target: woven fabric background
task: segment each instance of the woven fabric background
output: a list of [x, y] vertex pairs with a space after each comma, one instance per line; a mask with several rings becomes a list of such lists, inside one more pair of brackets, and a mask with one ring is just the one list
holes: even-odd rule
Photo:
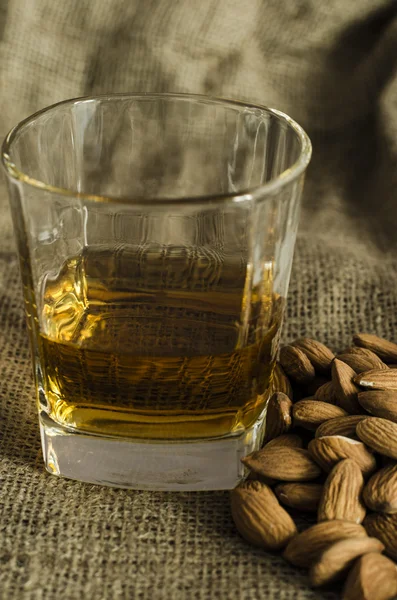
[[[221, 95], [254, 101], [285, 110], [306, 128], [313, 141], [314, 154], [308, 175], [300, 233], [296, 251], [283, 339], [305, 334], [317, 337], [337, 349], [347, 343], [353, 331], [365, 330], [397, 339], [397, 0], [327, 0], [144, 0], [0, 0], [0, 136], [20, 119], [57, 100], [93, 93], [124, 91], [184, 91]], [[23, 319], [18, 270], [4, 183], [0, 195], [0, 598], [5, 600], [158, 599], [255, 599], [282, 600], [337, 599], [338, 592], [310, 590], [306, 574], [287, 565], [281, 558], [250, 547], [236, 533], [231, 521], [227, 493], [145, 493], [102, 488], [50, 477], [43, 469], [36, 415], [27, 336]]]

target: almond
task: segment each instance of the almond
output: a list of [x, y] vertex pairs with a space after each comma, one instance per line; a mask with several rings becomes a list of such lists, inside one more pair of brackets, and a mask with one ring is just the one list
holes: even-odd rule
[[321, 470], [315, 462], [311, 458], [308, 451], [302, 449], [278, 446], [266, 447], [258, 451], [254, 452], [242, 459], [242, 463], [259, 475], [282, 481], [306, 481], [314, 479], [321, 474]]
[[374, 513], [367, 516], [363, 524], [368, 534], [368, 535], [376, 537], [385, 545], [385, 553], [389, 555], [393, 560], [397, 560], [397, 514], [378, 514]]
[[324, 422], [337, 417], [347, 416], [348, 413], [341, 408], [337, 406], [316, 400], [301, 400], [294, 405], [292, 410], [294, 425], [303, 427], [307, 429], [315, 431], [319, 425]]
[[381, 417], [397, 423], [397, 392], [389, 390], [375, 390], [358, 393], [358, 400], [360, 404], [366, 411], [375, 416]]
[[358, 437], [361, 440], [371, 448], [381, 454], [397, 460], [397, 424], [385, 419], [377, 417], [368, 417], [358, 423], [356, 430]]
[[303, 351], [291, 345], [288, 345], [281, 348], [280, 353], [280, 363], [287, 375], [289, 377], [298, 383], [303, 384], [309, 383], [315, 376], [315, 371], [312, 364]]
[[280, 505], [272, 490], [265, 484], [255, 481], [249, 481], [241, 484], [231, 492], [231, 511], [234, 522], [240, 534], [249, 542], [266, 550], [278, 550], [284, 547], [297, 532], [295, 524], [287, 512]]
[[313, 459], [320, 465], [322, 469], [329, 473], [336, 463], [343, 459], [350, 458], [354, 460], [359, 466], [364, 476], [372, 473], [376, 468], [376, 462], [373, 455], [362, 442], [342, 436], [325, 436], [313, 439], [309, 444], [308, 450]]
[[389, 559], [381, 554], [371, 552], [360, 557], [355, 563], [348, 576], [344, 587], [342, 600], [394, 600], [397, 594], [397, 566]]
[[298, 435], [294, 434], [283, 434], [266, 443], [266, 447], [267, 449], [272, 447], [279, 446], [294, 448], [303, 448], [303, 441]]
[[353, 345], [344, 350], [341, 354], [353, 354], [358, 355], [365, 356], [371, 359], [374, 363], [374, 368], [382, 368], [385, 364], [378, 355], [369, 349]]
[[361, 413], [361, 408], [357, 399], [357, 395], [360, 390], [354, 382], [353, 379], [356, 373], [350, 366], [335, 358], [332, 365], [332, 379], [333, 387], [339, 405], [349, 413], [352, 414]]
[[292, 387], [289, 380], [284, 371], [280, 363], [277, 363], [274, 368], [272, 380], [271, 385], [272, 390], [282, 392], [288, 396], [292, 401], [293, 397], [293, 392]]
[[373, 368], [385, 368], [386, 363], [382, 361], [380, 357], [372, 351], [366, 348], [355, 346], [351, 346], [342, 353], [345, 354], [352, 354], [364, 356], [371, 360], [373, 363]]
[[331, 381], [324, 384], [319, 388], [315, 391], [314, 398], [317, 400], [329, 403], [335, 405], [337, 404], [337, 400], [333, 386]]
[[368, 508], [376, 512], [394, 513], [397, 512], [397, 465], [393, 464], [385, 467], [376, 472], [370, 479], [364, 489], [363, 496], [363, 500]]
[[307, 483], [284, 483], [276, 486], [274, 490], [280, 502], [285, 505], [297, 510], [306, 511], [316, 511], [322, 494], [323, 487], [321, 484]]
[[267, 406], [265, 436], [265, 442], [270, 440], [288, 431], [292, 424], [292, 402], [288, 396], [282, 392], [275, 392], [270, 398]]
[[361, 523], [365, 517], [366, 511], [361, 499], [364, 482], [361, 471], [357, 463], [351, 459], [345, 459], [336, 464], [331, 471], [324, 485], [322, 494], [318, 510], [318, 521], [323, 521], [339, 519], [356, 523]]
[[321, 553], [334, 542], [351, 537], [366, 537], [365, 528], [358, 524], [336, 520], [319, 523], [300, 533], [289, 542], [283, 554], [284, 558], [294, 565], [305, 568], [309, 568], [318, 558]]
[[316, 340], [309, 338], [301, 338], [293, 342], [293, 346], [297, 347], [304, 352], [312, 364], [315, 370], [321, 373], [326, 373], [330, 371], [332, 362], [335, 355], [327, 346]]
[[341, 578], [352, 565], [355, 559], [370, 552], [377, 552], [381, 553], [384, 549], [384, 545], [378, 539], [370, 537], [356, 537], [338, 541], [333, 544], [323, 552], [317, 562], [311, 567], [310, 574], [310, 579], [313, 586], [316, 587], [334, 582]]
[[361, 387], [379, 390], [397, 390], [397, 369], [373, 369], [354, 376], [354, 382]]
[[388, 366], [381, 361], [375, 354], [371, 353], [372, 357], [365, 354], [357, 353], [346, 353], [337, 355], [337, 359], [349, 365], [356, 373], [361, 373], [373, 369], [388, 369]]
[[369, 349], [386, 362], [397, 362], [397, 344], [384, 339], [372, 334], [359, 333], [353, 336], [354, 345]]
[[321, 424], [316, 431], [315, 437], [332, 436], [341, 436], [353, 438], [356, 438], [356, 427], [359, 422], [367, 417], [367, 415], [347, 415], [349, 416], [340, 417], [329, 420]]

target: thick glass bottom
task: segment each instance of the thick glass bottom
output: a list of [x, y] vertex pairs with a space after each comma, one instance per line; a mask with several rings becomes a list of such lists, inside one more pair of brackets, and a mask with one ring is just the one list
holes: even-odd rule
[[44, 459], [47, 470], [53, 474], [89, 483], [141, 490], [150, 490], [189, 491], [233, 489], [245, 476], [245, 470], [240, 459], [261, 446], [264, 430], [265, 410], [251, 428], [227, 437], [176, 441], [172, 440], [147, 440], [98, 436], [65, 428], [50, 419], [46, 413], [40, 414], [40, 426]]

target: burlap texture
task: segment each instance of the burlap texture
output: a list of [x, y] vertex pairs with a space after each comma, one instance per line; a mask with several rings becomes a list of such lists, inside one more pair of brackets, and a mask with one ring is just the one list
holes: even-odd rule
[[[305, 127], [313, 139], [314, 157], [309, 171], [283, 338], [289, 339], [302, 334], [315, 336], [338, 349], [344, 345], [355, 330], [367, 330], [395, 339], [397, 315], [397, 262], [395, 257], [397, 218], [397, 5], [395, 0], [327, 0], [201, 0], [64, 0], [1, 0], [0, 5], [0, 135], [33, 111], [64, 98], [109, 91], [184, 91], [207, 93], [257, 101], [287, 111]], [[5, 188], [1, 187], [0, 256], [0, 394], [0, 597], [5, 600], [100, 599], [236, 599], [300, 600], [338, 598], [338, 592], [310, 591], [306, 574], [287, 565], [280, 557], [254, 549], [242, 541], [231, 523], [227, 493], [143, 493], [108, 489], [57, 479], [43, 472], [28, 346]]]

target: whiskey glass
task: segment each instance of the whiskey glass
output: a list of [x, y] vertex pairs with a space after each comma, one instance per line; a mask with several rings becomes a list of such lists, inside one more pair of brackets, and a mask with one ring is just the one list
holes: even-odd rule
[[261, 446], [267, 402], [278, 346], [298, 223], [299, 206], [305, 171], [311, 156], [310, 140], [300, 126], [285, 114], [269, 108], [197, 95], [171, 94], [116, 94], [63, 101], [28, 117], [8, 134], [2, 148], [20, 264], [26, 320], [31, 344], [40, 428], [45, 466], [53, 474], [87, 482], [136, 489], [167, 490], [231, 489], [245, 476], [241, 458]]

